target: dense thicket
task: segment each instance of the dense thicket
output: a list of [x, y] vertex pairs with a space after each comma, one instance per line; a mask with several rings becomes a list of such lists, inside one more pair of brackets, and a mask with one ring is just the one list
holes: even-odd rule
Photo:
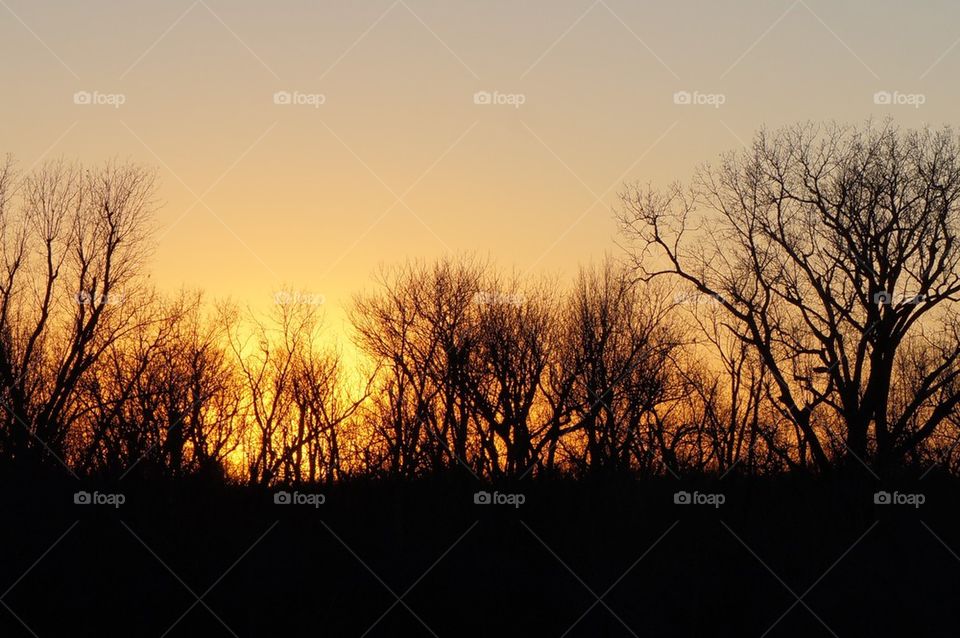
[[888, 126], [855, 128], [803, 126], [758, 135], [752, 147], [699, 172], [691, 187], [662, 193], [628, 186], [620, 212], [626, 251], [582, 268], [569, 283], [514, 275], [473, 256], [384, 267], [372, 291], [356, 298], [351, 311], [354, 341], [364, 358], [347, 362], [323, 337], [319, 298], [296, 291], [279, 292], [268, 316], [204, 301], [200, 294], [159, 295], [146, 284], [145, 263], [151, 244], [154, 176], [142, 167], [113, 164], [91, 169], [56, 161], [22, 176], [10, 160], [0, 170], [0, 456], [8, 466], [33, 468], [60, 463], [78, 475], [210, 476], [255, 484], [329, 482], [356, 476], [412, 477], [458, 470], [491, 479], [542, 475], [657, 475], [666, 473], [823, 471], [853, 463], [881, 473], [937, 465], [955, 470], [960, 398], [958, 203], [960, 196], [960, 146], [952, 131], [904, 131]]

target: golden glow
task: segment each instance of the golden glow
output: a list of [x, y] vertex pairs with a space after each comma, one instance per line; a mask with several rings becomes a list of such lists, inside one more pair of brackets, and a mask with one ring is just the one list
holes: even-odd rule
[[[465, 250], [490, 255], [503, 265], [569, 275], [578, 263], [613, 250], [615, 193], [624, 179], [663, 183], [688, 177], [695, 163], [742, 144], [758, 126], [808, 118], [860, 119], [894, 112], [871, 101], [876, 90], [926, 91], [923, 109], [899, 108], [895, 115], [905, 124], [949, 119], [958, 88], [950, 82], [960, 55], [948, 56], [917, 80], [956, 37], [943, 13], [957, 7], [890, 7], [871, 13], [872, 31], [912, 41], [863, 36], [859, 15], [838, 6], [823, 6], [819, 15], [843, 41], [831, 37], [815, 16], [797, 6], [785, 17], [781, 6], [758, 1], [730, 6], [609, 3], [586, 10], [583, 2], [477, 3], [302, 3], [291, 9], [251, 2], [197, 4], [188, 10], [174, 2], [135, 7], [115, 1], [57, 6], [10, 0], [20, 20], [0, 20], [0, 54], [19, 63], [5, 67], [6, 98], [0, 108], [3, 150], [15, 152], [25, 168], [40, 158], [63, 155], [93, 162], [116, 155], [159, 167], [163, 191], [153, 278], [162, 289], [197, 288], [259, 308], [269, 307], [274, 291], [290, 286], [324, 295], [328, 328], [343, 341], [346, 306], [379, 263]], [[676, 105], [672, 95], [679, 90], [724, 93], [722, 108]], [[474, 104], [477, 91], [524, 95], [522, 106]], [[125, 96], [122, 106], [73, 103], [77, 90]], [[276, 91], [324, 95], [323, 105], [273, 103]], [[886, 69], [882, 83], [872, 72]]]

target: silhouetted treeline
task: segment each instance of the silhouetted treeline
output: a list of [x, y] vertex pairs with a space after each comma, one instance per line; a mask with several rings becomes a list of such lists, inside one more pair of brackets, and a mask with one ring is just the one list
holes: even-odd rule
[[0, 170], [0, 402], [0, 455], [10, 467], [32, 468], [61, 463], [77, 475], [176, 477], [198, 475], [254, 484], [332, 482], [349, 477], [414, 477], [459, 470], [492, 479], [552, 475], [568, 476], [820, 472], [853, 464], [877, 473], [957, 468], [960, 355], [958, 218], [960, 147], [953, 131], [902, 131], [889, 124], [856, 128], [808, 125], [758, 134], [752, 147], [699, 171], [691, 186], [662, 193], [631, 185], [621, 196], [622, 252], [581, 268], [570, 282], [511, 274], [477, 257], [454, 257], [382, 268], [373, 289], [357, 297], [349, 314], [362, 360], [348, 361], [325, 339], [317, 297], [294, 291], [279, 292], [267, 316], [184, 292], [171, 298], [149, 288], [145, 270], [154, 205], [154, 175], [140, 167], [114, 164], [88, 170], [58, 161], [21, 176], [11, 160]]

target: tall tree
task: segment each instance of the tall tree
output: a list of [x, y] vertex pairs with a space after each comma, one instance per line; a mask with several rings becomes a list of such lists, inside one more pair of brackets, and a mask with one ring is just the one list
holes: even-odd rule
[[[736, 337], [754, 348], [770, 377], [776, 406], [797, 428], [817, 467], [830, 466], [830, 441], [840, 438], [845, 456], [885, 469], [898, 467], [954, 413], [960, 403], [956, 301], [960, 292], [960, 250], [957, 243], [960, 183], [960, 148], [953, 130], [902, 130], [889, 123], [879, 126], [799, 125], [774, 132], [760, 131], [749, 150], [725, 155], [719, 165], [700, 169], [691, 187], [661, 193], [633, 186], [622, 195], [621, 227], [633, 244], [636, 265], [645, 277], [674, 276], [717, 298]], [[911, 342], [931, 343], [923, 367], [915, 373], [910, 401], [892, 402], [892, 391]], [[833, 421], [812, 418], [817, 411], [836, 413], [843, 430], [820, 426]]]
[[3, 269], [0, 285], [0, 385], [3, 389], [2, 447], [13, 458], [48, 458], [48, 452], [58, 457], [66, 456], [68, 433], [78, 416], [77, 391], [85, 375], [111, 345], [137, 327], [142, 315], [137, 309], [136, 292], [141, 280], [141, 269], [149, 248], [149, 228], [154, 209], [155, 173], [135, 165], [112, 163], [88, 169], [61, 161], [47, 163], [25, 176], [17, 177], [9, 160], [0, 170], [0, 239], [3, 243]]

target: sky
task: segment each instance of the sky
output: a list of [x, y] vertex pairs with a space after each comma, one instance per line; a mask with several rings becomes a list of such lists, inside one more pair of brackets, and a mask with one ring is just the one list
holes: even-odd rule
[[151, 266], [152, 278], [161, 289], [195, 288], [260, 308], [272, 303], [278, 290], [300, 289], [323, 301], [329, 324], [342, 326], [352, 294], [368, 288], [377, 265], [468, 251], [490, 257], [504, 268], [569, 277], [578, 265], [615, 252], [617, 193], [628, 180], [665, 186], [689, 178], [696, 165], [747, 143], [756, 129], [810, 119], [854, 122], [890, 116], [907, 126], [954, 123], [960, 92], [960, 4], [953, 2], [782, 0], [635, 2], [624, 0], [358, 0], [354, 2], [211, 0], [50, 2], [42, 0], [0, 0], [0, 82], [0, 152], [14, 153], [22, 170], [57, 156], [93, 163], [118, 157], [156, 167], [160, 180], [157, 243]]

